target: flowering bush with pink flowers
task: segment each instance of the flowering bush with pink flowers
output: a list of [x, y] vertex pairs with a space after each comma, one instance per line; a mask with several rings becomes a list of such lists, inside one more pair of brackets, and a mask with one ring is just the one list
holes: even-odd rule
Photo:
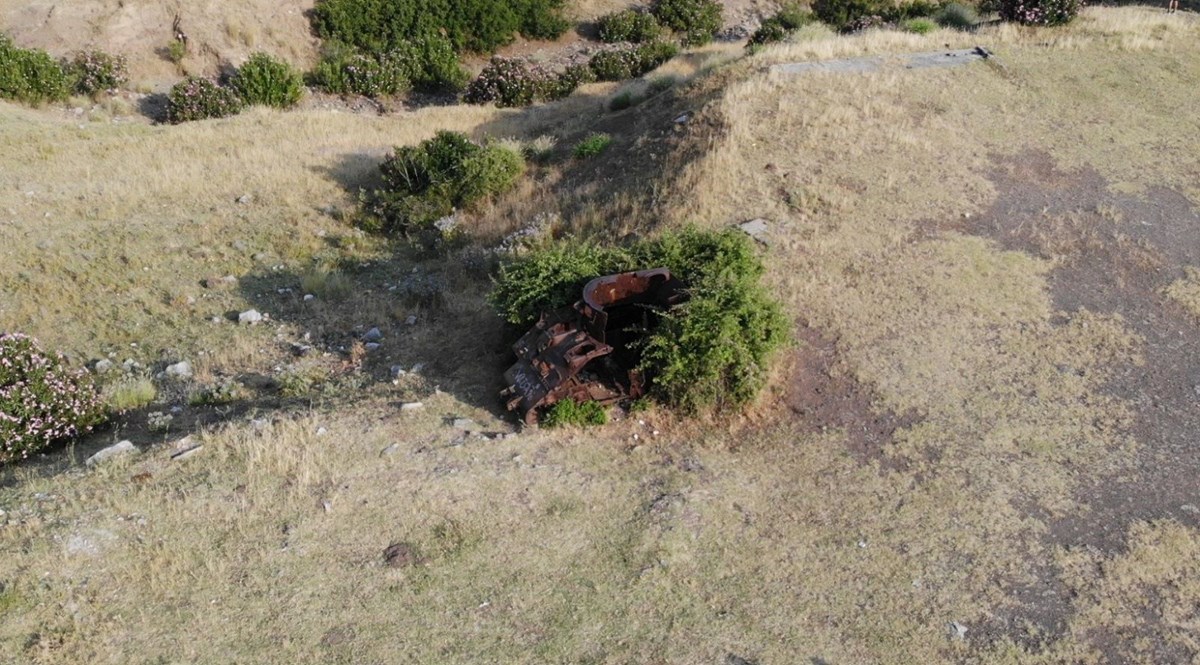
[[1084, 3], [1080, 0], [1001, 0], [999, 11], [1000, 16], [1003, 20], [1017, 22], [1028, 25], [1056, 26], [1068, 23], [1075, 17]]
[[98, 50], [78, 51], [71, 60], [64, 62], [64, 68], [70, 78], [76, 92], [85, 95], [95, 95], [99, 93], [115, 91], [128, 81], [128, 67], [124, 56], [114, 56]]
[[498, 57], [494, 57], [476, 79], [467, 88], [462, 99], [467, 103], [480, 104], [494, 103], [499, 107], [518, 107], [527, 106], [537, 101], [551, 101], [565, 98], [582, 85], [597, 80], [588, 65], [572, 65], [557, 73], [549, 71], [537, 64], [523, 60]]
[[61, 355], [45, 353], [33, 338], [17, 333], [2, 333], [0, 337], [0, 463], [23, 459], [57, 441], [70, 438], [86, 432], [104, 420], [105, 410], [98, 392], [85, 371], [70, 371]]
[[235, 91], [205, 78], [190, 76], [171, 88], [168, 97], [168, 120], [176, 124], [184, 122], [212, 118], [219, 118], [237, 114], [242, 110], [244, 103]]

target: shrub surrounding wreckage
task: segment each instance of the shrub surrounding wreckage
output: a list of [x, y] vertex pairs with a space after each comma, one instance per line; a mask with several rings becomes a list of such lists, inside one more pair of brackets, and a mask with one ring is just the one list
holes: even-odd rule
[[658, 298], [643, 298], [637, 306], [646, 312], [643, 329], [609, 327], [621, 337], [612, 354], [622, 372], [631, 370], [645, 380], [648, 393], [667, 405], [691, 412], [739, 406], [751, 400], [764, 383], [771, 354], [786, 340], [788, 324], [777, 301], [759, 284], [764, 268], [750, 240], [736, 231], [711, 232], [688, 229], [624, 247], [606, 247], [578, 242], [535, 252], [502, 267], [489, 301], [510, 324], [550, 330], [571, 316], [568, 307], [580, 300], [577, 309], [589, 309], [580, 299], [585, 287], [597, 277], [642, 270], [639, 276], [662, 279], [655, 268], [670, 272], [664, 278], [678, 282], [678, 298], [672, 285], [660, 284]]

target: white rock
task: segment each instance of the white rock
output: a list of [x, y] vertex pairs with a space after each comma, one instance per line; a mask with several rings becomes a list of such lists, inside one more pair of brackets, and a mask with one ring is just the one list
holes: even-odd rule
[[406, 319], [406, 324], [411, 326], [417, 324], [417, 317], [414, 315], [409, 315]]
[[381, 345], [376, 342], [369, 342], [364, 345], [366, 350], [370, 352], [375, 351], [379, 349]]
[[263, 315], [255, 309], [250, 309], [239, 314], [238, 319], [239, 323], [247, 325], [257, 324], [263, 320]]
[[476, 427], [474, 421], [468, 418], [455, 418], [452, 423], [452, 428], [470, 431]]
[[770, 230], [770, 222], [764, 218], [756, 218], [738, 225], [739, 229], [757, 241], [764, 244], [768, 244], [767, 237]]
[[130, 440], [125, 440], [118, 443], [100, 450], [85, 461], [86, 466], [93, 466], [116, 456], [128, 453], [137, 452], [138, 450]]
[[425, 406], [420, 402], [413, 402], [409, 403], [405, 403], [400, 406], [401, 413], [411, 413], [423, 410]]
[[967, 626], [955, 621], [951, 621], [949, 624], [949, 630], [952, 639], [960, 640], [964, 640], [969, 630]]
[[400, 365], [393, 365], [390, 369], [391, 375], [393, 379], [398, 379], [403, 376], [407, 373]]
[[386, 447], [380, 452], [380, 456], [389, 456], [396, 453], [400, 450], [400, 445], [397, 443], [393, 443]]
[[187, 361], [182, 361], [166, 367], [165, 372], [167, 377], [178, 379], [186, 379], [192, 377], [192, 369], [190, 365]]
[[373, 327], [364, 334], [363, 339], [366, 342], [379, 342], [383, 339], [383, 335], [379, 328]]
[[94, 372], [97, 374], [104, 374], [112, 370], [115, 364], [111, 360], [105, 359], [100, 359], [94, 366]]
[[304, 302], [308, 302], [314, 300], [316, 295], [312, 294], [304, 294], [303, 299]]

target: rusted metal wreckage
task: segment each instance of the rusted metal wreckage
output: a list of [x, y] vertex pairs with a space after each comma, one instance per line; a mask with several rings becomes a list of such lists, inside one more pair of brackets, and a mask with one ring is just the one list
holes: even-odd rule
[[507, 387], [503, 392], [507, 408], [520, 414], [527, 424], [537, 423], [538, 411], [566, 398], [582, 402], [591, 400], [604, 404], [640, 397], [646, 388], [645, 379], [637, 369], [637, 350], [633, 343], [653, 325], [658, 313], [683, 301], [687, 297], [682, 284], [665, 267], [598, 277], [585, 284], [580, 301], [569, 307], [542, 315], [538, 321], [513, 347], [517, 360], [504, 374]]

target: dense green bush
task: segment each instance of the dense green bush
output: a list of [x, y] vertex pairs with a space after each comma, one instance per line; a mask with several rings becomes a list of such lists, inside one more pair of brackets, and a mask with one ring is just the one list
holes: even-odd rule
[[546, 39], [559, 37], [569, 26], [561, 16], [563, 0], [319, 0], [312, 13], [312, 23], [317, 34], [324, 39], [345, 43], [369, 53], [380, 53], [393, 50], [415, 39], [445, 34], [455, 50], [489, 53], [511, 42], [515, 34], [520, 33], [531, 38]]
[[114, 56], [98, 50], [77, 52], [64, 66], [73, 88], [78, 94], [91, 95], [119, 88], [128, 81], [128, 72], [126, 60], [123, 56]]
[[172, 123], [176, 123], [235, 115], [242, 110], [243, 104], [237, 93], [231, 89], [220, 85], [206, 78], [191, 76], [172, 87], [168, 95], [168, 120]]
[[722, 5], [715, 0], [657, 0], [652, 8], [652, 12], [659, 22], [679, 35], [684, 46], [699, 46], [711, 42], [722, 23]]
[[913, 18], [905, 21], [901, 24], [901, 28], [905, 31], [917, 34], [927, 34], [937, 29], [938, 27], [937, 23], [930, 19], [924, 18]]
[[572, 65], [558, 73], [549, 72], [539, 65], [523, 60], [497, 57], [493, 57], [481, 73], [466, 89], [463, 98], [466, 103], [479, 104], [495, 103], [498, 107], [518, 107], [527, 106], [537, 101], [550, 101], [565, 98], [583, 84], [596, 80], [590, 68], [585, 65]]
[[465, 82], [467, 75], [460, 65], [448, 40], [440, 36], [421, 37], [384, 52], [370, 53], [336, 42], [326, 44], [320, 61], [309, 77], [313, 86], [335, 94], [379, 97], [400, 94], [414, 87], [426, 90], [459, 90]]
[[554, 76], [543, 82], [540, 93], [540, 98], [550, 101], [565, 98], [571, 94], [582, 85], [596, 81], [596, 76], [589, 66], [585, 64], [577, 64], [569, 66]]
[[628, 9], [605, 15], [598, 20], [598, 36], [602, 42], [611, 43], [627, 42], [632, 43], [641, 43], [653, 41], [659, 38], [662, 33], [662, 28], [655, 16], [647, 12], [635, 9]]
[[259, 52], [253, 54], [231, 77], [230, 86], [239, 95], [243, 102], [249, 105], [265, 105], [280, 108], [290, 107], [299, 101], [303, 88], [302, 75], [285, 61], [276, 59], [266, 53]]
[[660, 41], [639, 45], [623, 45], [596, 53], [589, 61], [589, 66], [597, 79], [603, 81], [618, 81], [641, 76], [659, 67], [678, 53], [678, 48], [674, 43]]
[[521, 327], [531, 324], [541, 312], [565, 306], [577, 300], [584, 284], [596, 276], [637, 269], [665, 266], [688, 286], [689, 300], [663, 314], [659, 325], [644, 336], [639, 367], [651, 381], [652, 394], [665, 403], [690, 411], [739, 405], [751, 400], [764, 383], [770, 355], [787, 339], [788, 324], [779, 305], [759, 283], [764, 269], [751, 241], [738, 231], [706, 232], [690, 229], [620, 248], [583, 244], [562, 245], [534, 252], [502, 266], [489, 300], [506, 321]]
[[975, 27], [979, 20], [976, 11], [971, 7], [955, 2], [950, 2], [941, 8], [934, 18], [940, 26], [961, 30], [969, 30]]
[[1001, 19], [1029, 25], [1053, 26], [1066, 24], [1074, 18], [1083, 4], [1082, 0], [1000, 0], [999, 13]]
[[16, 47], [5, 35], [0, 35], [0, 98], [16, 100], [29, 104], [39, 104], [49, 101], [57, 101], [67, 98], [71, 88], [68, 77], [64, 69], [45, 52], [37, 49], [23, 49]]
[[592, 133], [576, 145], [573, 150], [573, 156], [578, 159], [584, 159], [596, 156], [606, 150], [613, 140], [610, 135], [603, 133]]
[[509, 148], [497, 145], [482, 146], [472, 142], [464, 135], [456, 132], [443, 131], [419, 145], [399, 147], [379, 166], [386, 187], [374, 191], [367, 197], [364, 224], [368, 229], [390, 234], [399, 234], [412, 230], [426, 228], [439, 219], [510, 188], [524, 171], [524, 161], [521, 155]]
[[595, 401], [577, 402], [571, 399], [565, 399], [552, 405], [541, 420], [541, 424], [546, 427], [555, 427], [567, 425], [571, 425], [583, 427], [588, 426], [605, 425], [608, 420], [607, 412], [602, 405]]
[[785, 6], [774, 15], [765, 19], [757, 30], [753, 33], [748, 41], [747, 48], [751, 48], [765, 44], [782, 41], [790, 34], [814, 21], [812, 13], [795, 4]]
[[86, 432], [105, 418], [103, 403], [88, 375], [82, 371], [70, 371], [61, 355], [45, 353], [34, 339], [24, 335], [4, 333], [0, 335], [0, 463], [23, 459], [57, 441], [73, 437]]
[[895, 0], [813, 0], [812, 11], [819, 20], [839, 30], [850, 32], [883, 25], [903, 22], [909, 19], [933, 16], [939, 10], [939, 4], [932, 0], [913, 0], [896, 2]]

